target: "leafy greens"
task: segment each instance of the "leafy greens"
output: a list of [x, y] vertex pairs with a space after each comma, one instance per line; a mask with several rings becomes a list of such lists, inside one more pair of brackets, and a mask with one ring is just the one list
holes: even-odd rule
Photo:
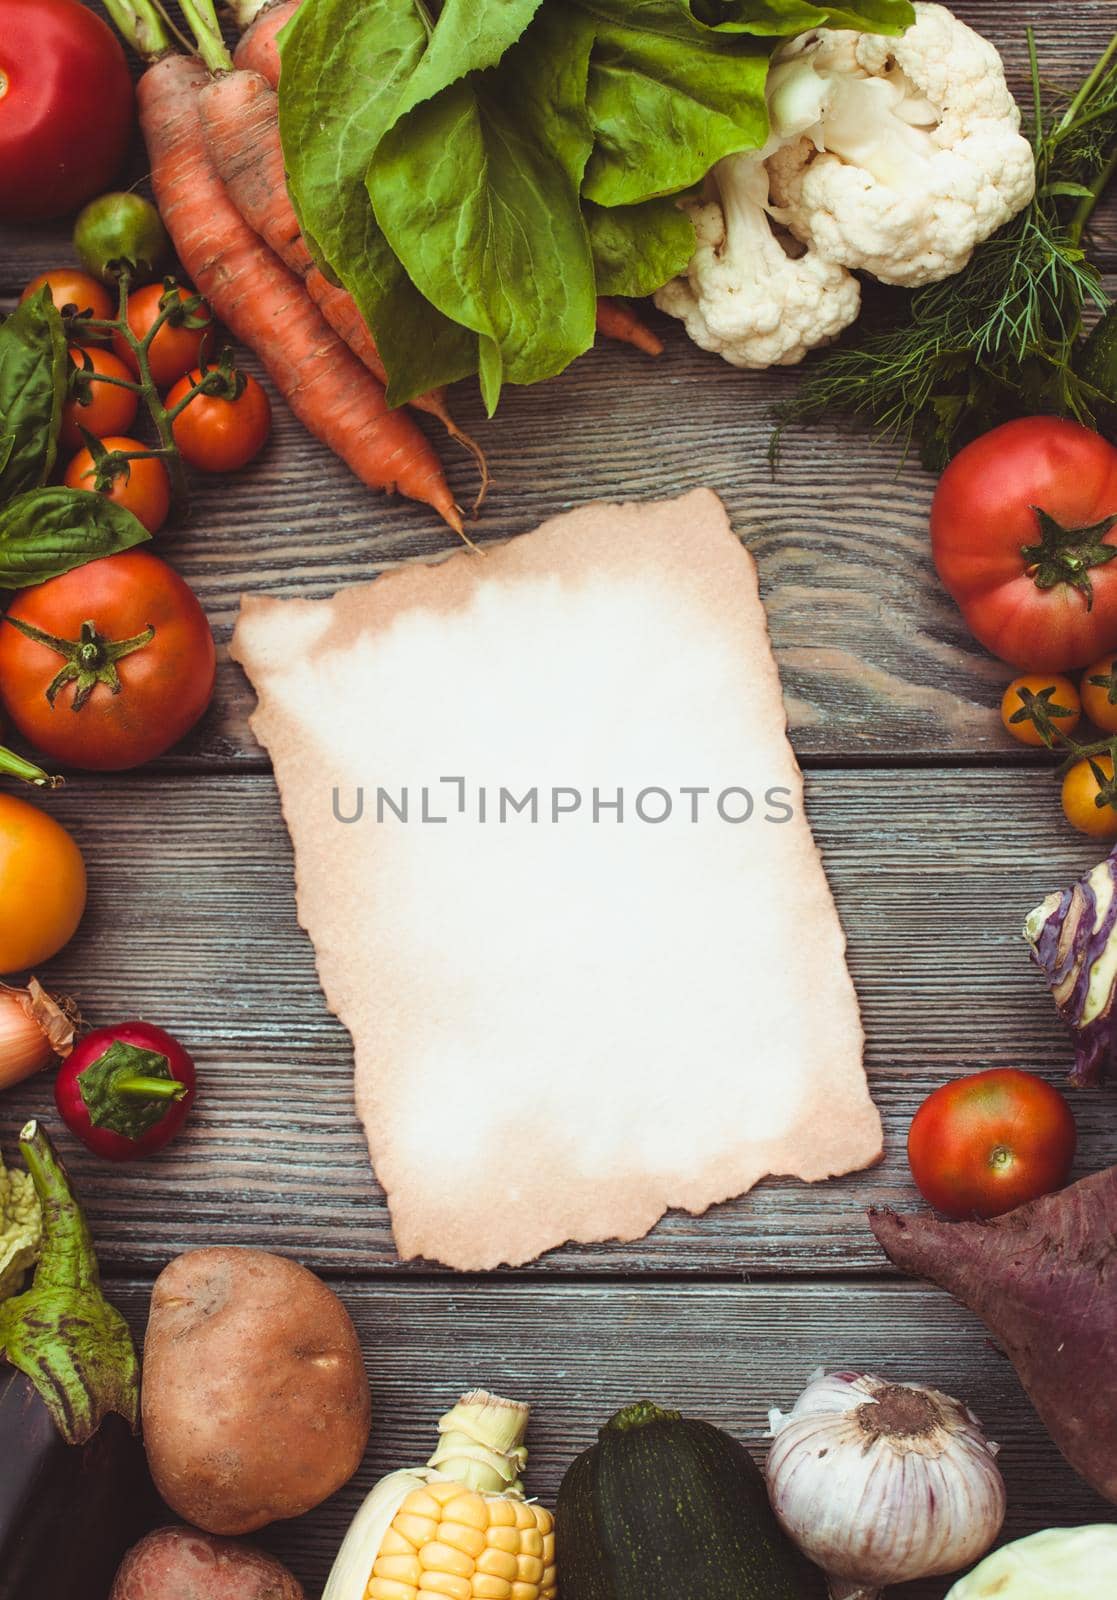
[[291, 192], [305, 234], [328, 271], [350, 291], [381, 348], [393, 404], [475, 372], [491, 414], [505, 382], [528, 384], [557, 374], [592, 343], [598, 294], [647, 294], [684, 269], [694, 249], [693, 225], [672, 203], [725, 155], [760, 146], [768, 133], [764, 91], [770, 53], [780, 39], [823, 24], [898, 33], [914, 20], [909, 0], [850, 0], [834, 7], [795, 0], [443, 0], [305, 0], [281, 35], [280, 124]]

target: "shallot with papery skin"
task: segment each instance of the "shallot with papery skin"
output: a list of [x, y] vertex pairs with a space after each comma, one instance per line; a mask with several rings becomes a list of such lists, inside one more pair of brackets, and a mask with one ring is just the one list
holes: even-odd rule
[[766, 1469], [770, 1499], [779, 1523], [805, 1554], [826, 1572], [834, 1600], [877, 1600], [885, 1585], [958, 1571], [984, 1554], [997, 1536], [1005, 1515], [1006, 1490], [995, 1460], [998, 1448], [986, 1439], [977, 1419], [965, 1406], [939, 1391], [920, 1385], [890, 1383], [879, 1377], [842, 1372], [815, 1377], [789, 1414], [769, 1413], [773, 1438]]
[[68, 1056], [73, 1046], [75, 1027], [75, 1017], [70, 1002], [56, 1002], [46, 993], [37, 979], [31, 977], [26, 988], [21, 989], [0, 985], [0, 1090], [22, 1081], [50, 1064], [55, 1058]]

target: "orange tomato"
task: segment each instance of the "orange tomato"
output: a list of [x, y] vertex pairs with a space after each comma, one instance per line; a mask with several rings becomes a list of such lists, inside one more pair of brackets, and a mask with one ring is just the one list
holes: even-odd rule
[[1047, 715], [1056, 729], [1065, 735], [1072, 734], [1081, 719], [1081, 704], [1078, 692], [1069, 678], [1052, 674], [1044, 675], [1032, 674], [1015, 678], [1005, 690], [1001, 705], [1001, 720], [1007, 732], [1021, 744], [1044, 748], [1049, 746], [1036, 723], [1029, 717], [1021, 715], [1030, 701], [1038, 702], [1037, 708]]
[[[115, 477], [109, 490], [100, 490], [116, 503], [131, 511], [150, 533], [156, 534], [164, 523], [169, 511], [171, 495], [168, 473], [162, 461], [152, 456], [145, 456], [128, 462], [128, 471]], [[96, 468], [91, 452], [83, 448], [71, 461], [65, 471], [64, 482], [67, 487], [92, 491], [96, 489]], [[101, 441], [107, 451], [142, 451], [149, 448], [140, 441], [123, 436], [109, 436]]]
[[14, 795], [0, 793], [0, 973], [9, 974], [32, 968], [56, 954], [74, 935], [84, 910], [86, 897], [86, 876], [82, 855], [70, 834], [48, 814]]
[[71, 393], [63, 408], [60, 441], [68, 449], [77, 450], [83, 447], [82, 429], [98, 438], [124, 434], [135, 419], [139, 398], [135, 391], [119, 386], [118, 382], [98, 381], [98, 377], [129, 382], [132, 376], [127, 367], [110, 351], [94, 346], [86, 348], [71, 347], [70, 357], [75, 367], [84, 369], [87, 374], [78, 393]]
[[[1097, 728], [1108, 733], [1117, 733], [1117, 699], [1110, 698], [1114, 691], [1111, 685], [1117, 685], [1117, 656], [1110, 655], [1101, 658], [1084, 671], [1081, 682], [1081, 701], [1086, 715]], [[1097, 678], [1105, 679], [1102, 683], [1093, 682]]]
[[[174, 438], [184, 460], [199, 470], [216, 473], [234, 471], [248, 464], [262, 449], [270, 433], [271, 411], [267, 394], [255, 378], [241, 373], [243, 387], [235, 399], [198, 393], [187, 404], [172, 424]], [[203, 378], [202, 370], [194, 369], [177, 383], [166, 397], [166, 409], [171, 412]]]
[[[1090, 760], [1084, 758], [1073, 765], [1066, 773], [1062, 787], [1062, 806], [1067, 820], [1079, 831], [1092, 837], [1105, 840], [1117, 839], [1117, 808], [1108, 803], [1100, 806], [1096, 803], [1100, 788]], [[1114, 774], [1113, 761], [1109, 755], [1101, 754], [1091, 758], [1107, 781], [1112, 781]]]
[[[171, 316], [160, 326], [148, 348], [148, 362], [153, 380], [160, 389], [167, 388], [199, 364], [213, 337], [211, 314], [203, 302], [190, 319], [205, 318], [204, 326], [193, 328], [185, 326], [185, 313], [182, 321], [175, 321], [176, 312], [172, 309]], [[182, 286], [167, 291], [162, 283], [153, 283], [131, 294], [128, 304], [128, 325], [135, 338], [141, 341], [145, 338], [161, 312], [161, 302], [169, 291], [180, 303], [192, 297], [192, 291]], [[115, 334], [112, 341], [116, 353], [134, 372], [139, 370], [134, 353], [122, 335]]]
[[106, 288], [90, 275], [73, 268], [63, 268], [41, 273], [29, 282], [20, 297], [21, 302], [26, 300], [44, 285], [49, 285], [54, 304], [61, 313], [68, 304], [74, 306], [79, 313], [89, 311], [95, 320], [109, 320], [115, 316], [115, 306]]

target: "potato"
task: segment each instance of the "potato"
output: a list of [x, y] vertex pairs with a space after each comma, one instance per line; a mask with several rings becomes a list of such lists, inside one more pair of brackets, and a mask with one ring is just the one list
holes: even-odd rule
[[215, 1538], [187, 1527], [165, 1527], [148, 1535], [128, 1552], [117, 1574], [109, 1600], [305, 1600], [303, 1588], [285, 1566], [267, 1554], [228, 1540]]
[[151, 1472], [160, 1494], [178, 1515], [213, 1534], [241, 1534], [302, 1513], [322, 1502], [353, 1475], [363, 1455], [370, 1428], [370, 1394], [356, 1331], [339, 1298], [312, 1273], [291, 1260], [257, 1250], [219, 1247], [188, 1252], [171, 1263], [155, 1282], [145, 1343], [142, 1394], [143, 1433]]

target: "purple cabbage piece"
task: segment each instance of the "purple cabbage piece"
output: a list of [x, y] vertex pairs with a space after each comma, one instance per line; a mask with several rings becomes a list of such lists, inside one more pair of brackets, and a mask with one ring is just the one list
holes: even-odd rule
[[[1075, 1061], [1069, 1080], [1076, 1088], [1098, 1084], [1117, 1063], [1117, 849], [1071, 888], [1051, 895], [1025, 920], [1025, 936], [1062, 1017], [1074, 1033]], [[1108, 955], [1110, 969], [1108, 980], [1100, 964]]]

